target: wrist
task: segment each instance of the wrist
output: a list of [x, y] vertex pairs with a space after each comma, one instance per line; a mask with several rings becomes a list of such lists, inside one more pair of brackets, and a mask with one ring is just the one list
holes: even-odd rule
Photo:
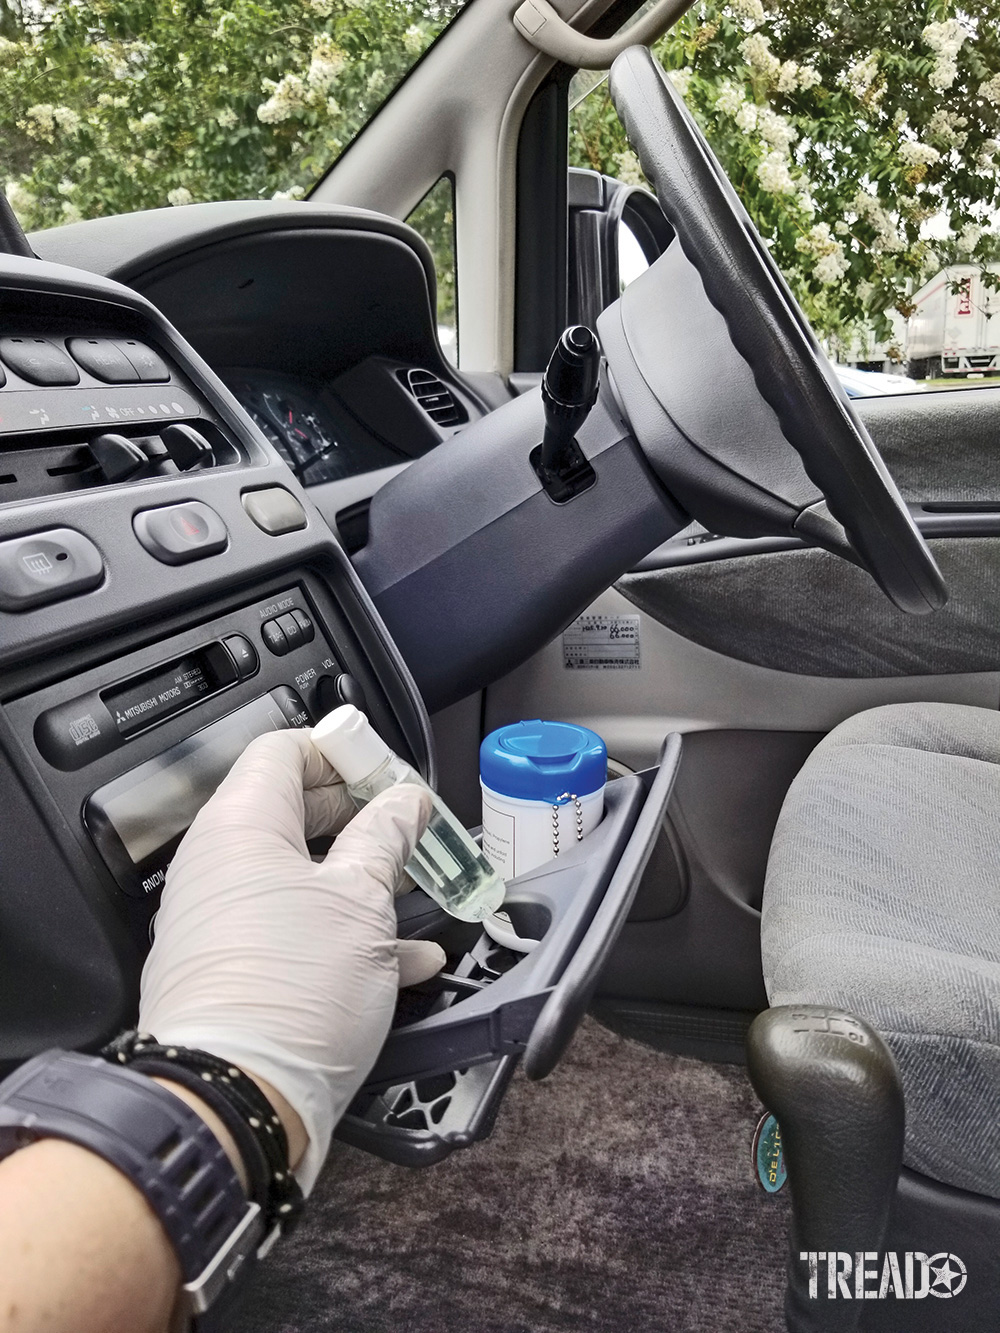
[[[223, 1121], [203, 1099], [188, 1089], [165, 1077], [154, 1076], [154, 1081], [162, 1085], [192, 1108], [205, 1122], [217, 1139], [232, 1163], [244, 1190], [247, 1191], [249, 1182], [247, 1166], [233, 1137]], [[308, 1140], [302, 1120], [280, 1092], [252, 1071], [242, 1067], [245, 1074], [252, 1080], [274, 1108], [284, 1127], [289, 1147], [289, 1164], [293, 1170], [304, 1154]]]

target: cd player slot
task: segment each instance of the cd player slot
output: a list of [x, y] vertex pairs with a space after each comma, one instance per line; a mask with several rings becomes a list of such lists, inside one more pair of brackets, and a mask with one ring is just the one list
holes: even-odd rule
[[224, 640], [213, 641], [143, 672], [53, 707], [38, 715], [33, 732], [38, 749], [50, 764], [64, 772], [73, 772], [118, 748], [121, 744], [257, 673], [259, 663], [258, 655], [244, 635], [232, 635]]
[[120, 735], [126, 739], [182, 711], [190, 705], [235, 683], [238, 677], [236, 665], [221, 643], [215, 642], [202, 649], [182, 656], [137, 678], [101, 691], [101, 697]]

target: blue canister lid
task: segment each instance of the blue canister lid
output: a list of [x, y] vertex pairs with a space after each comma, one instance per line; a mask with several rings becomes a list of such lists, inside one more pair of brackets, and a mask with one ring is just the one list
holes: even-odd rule
[[480, 770], [483, 783], [499, 795], [553, 803], [566, 793], [583, 796], [602, 788], [607, 778], [606, 744], [596, 733], [584, 727], [566, 723], [530, 719], [505, 726], [489, 734], [480, 746]]

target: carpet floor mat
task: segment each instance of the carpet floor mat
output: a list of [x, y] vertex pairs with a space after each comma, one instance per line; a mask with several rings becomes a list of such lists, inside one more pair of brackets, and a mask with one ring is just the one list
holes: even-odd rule
[[759, 1107], [743, 1069], [659, 1053], [586, 1019], [554, 1075], [535, 1085], [518, 1075], [508, 1092], [492, 1138], [429, 1169], [398, 1168], [336, 1142], [299, 1229], [263, 1263], [238, 1326], [239, 1333], [661, 1333], [781, 1333], [788, 1203], [785, 1195], [766, 1196], [753, 1179], [749, 1150]]

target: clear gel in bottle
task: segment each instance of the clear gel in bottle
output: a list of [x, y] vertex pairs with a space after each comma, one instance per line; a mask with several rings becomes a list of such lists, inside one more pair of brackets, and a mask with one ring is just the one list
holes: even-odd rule
[[[462, 920], [474, 922], [494, 913], [502, 902], [506, 886], [469, 834], [435, 792], [430, 820], [405, 868], [415, 882], [449, 913]], [[372, 728], [366, 716], [349, 703], [332, 711], [312, 729], [312, 742], [340, 774], [359, 809], [387, 788], [402, 783], [410, 783], [431, 790], [417, 772], [391, 750]]]

